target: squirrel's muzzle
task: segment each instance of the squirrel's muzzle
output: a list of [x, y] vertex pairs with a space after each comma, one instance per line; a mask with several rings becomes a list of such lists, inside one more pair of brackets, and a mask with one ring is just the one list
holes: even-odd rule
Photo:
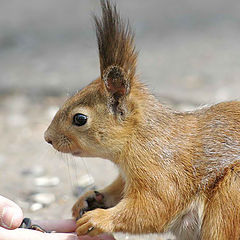
[[53, 143], [51, 137], [48, 133], [48, 130], [46, 130], [44, 134], [44, 138], [46, 142], [52, 145]]

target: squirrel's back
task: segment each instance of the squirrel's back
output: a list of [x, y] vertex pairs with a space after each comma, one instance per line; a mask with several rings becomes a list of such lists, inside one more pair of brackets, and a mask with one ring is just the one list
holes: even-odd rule
[[205, 109], [203, 109], [199, 112], [195, 112], [198, 119], [198, 131], [196, 139], [197, 140], [198, 150], [194, 155], [194, 163], [195, 167], [201, 171], [203, 176], [202, 181], [203, 184], [207, 184], [210, 182], [215, 181], [216, 177], [223, 175], [225, 169], [230, 167], [235, 164], [240, 163], [240, 101], [232, 101], [230, 102], [225, 102], [217, 104]]

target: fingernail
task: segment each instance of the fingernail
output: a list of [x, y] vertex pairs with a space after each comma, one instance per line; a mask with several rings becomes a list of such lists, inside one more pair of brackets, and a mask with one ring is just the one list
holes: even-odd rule
[[6, 228], [12, 229], [10, 228], [12, 228], [16, 213], [16, 209], [11, 207], [5, 207], [2, 212], [0, 216], [0, 225]]

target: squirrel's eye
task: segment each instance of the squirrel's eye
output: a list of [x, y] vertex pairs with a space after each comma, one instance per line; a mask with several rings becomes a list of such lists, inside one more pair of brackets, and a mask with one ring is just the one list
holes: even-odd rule
[[83, 114], [78, 113], [74, 115], [73, 120], [73, 124], [77, 126], [81, 126], [85, 124], [86, 124], [88, 118], [87, 116]]

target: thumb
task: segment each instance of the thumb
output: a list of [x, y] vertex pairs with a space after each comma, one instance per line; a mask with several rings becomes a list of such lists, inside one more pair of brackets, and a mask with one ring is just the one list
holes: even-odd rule
[[23, 219], [23, 213], [21, 209], [17, 204], [10, 200], [0, 195], [0, 226], [1, 226], [8, 229], [14, 229], [20, 226], [21, 223]]

